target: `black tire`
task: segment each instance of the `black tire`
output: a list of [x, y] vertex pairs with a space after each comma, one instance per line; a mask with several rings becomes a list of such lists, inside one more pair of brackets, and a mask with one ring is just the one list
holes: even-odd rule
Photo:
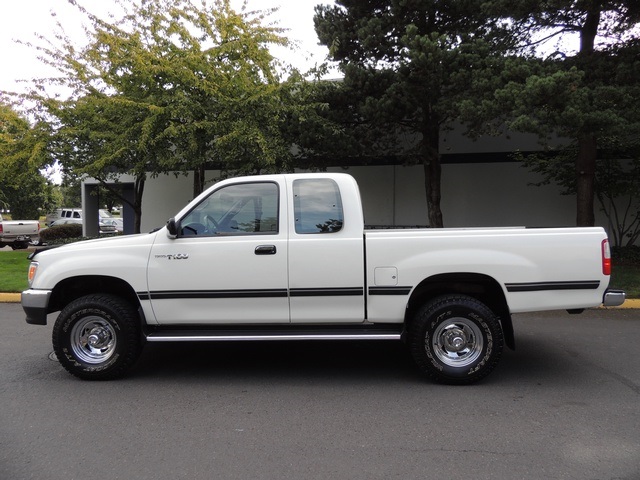
[[418, 367], [431, 378], [441, 383], [454, 384], [470, 384], [483, 378], [491, 372], [500, 360], [504, 343], [503, 334], [499, 320], [487, 306], [474, 298], [463, 295], [448, 295], [435, 298], [426, 304], [417, 311], [408, 329], [408, 340], [410, 351]]
[[140, 322], [135, 310], [131, 305], [120, 297], [104, 294], [92, 294], [80, 298], [70, 303], [62, 310], [53, 327], [52, 339], [54, 351], [61, 365], [70, 373], [80, 378], [90, 380], [106, 380], [120, 377], [135, 363], [142, 349], [142, 343], [140, 337]]

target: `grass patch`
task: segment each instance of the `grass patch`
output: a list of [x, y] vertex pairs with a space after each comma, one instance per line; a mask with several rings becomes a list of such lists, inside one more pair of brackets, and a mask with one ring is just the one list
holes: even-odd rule
[[28, 288], [27, 274], [30, 261], [27, 257], [30, 253], [26, 250], [18, 250], [16, 251], [4, 251], [0, 252], [0, 292], [20, 292]]
[[609, 288], [621, 289], [625, 291], [627, 298], [640, 299], [640, 246], [630, 246], [628, 247], [616, 247], [612, 248], [613, 261], [612, 276]]
[[635, 299], [640, 298], [640, 265], [616, 265], [614, 264], [609, 288], [620, 289], [625, 290], [627, 298], [631, 298]]

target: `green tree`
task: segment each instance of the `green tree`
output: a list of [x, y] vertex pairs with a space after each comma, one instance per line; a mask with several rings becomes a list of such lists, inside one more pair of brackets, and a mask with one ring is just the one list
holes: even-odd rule
[[68, 175], [63, 178], [62, 182], [58, 187], [59, 195], [60, 199], [57, 207], [80, 207], [82, 203], [81, 196], [82, 195], [81, 191], [82, 189], [81, 182], [76, 176]]
[[313, 73], [313, 79], [308, 81], [299, 74], [291, 75], [282, 86], [283, 104], [291, 106], [285, 113], [281, 126], [288, 145], [292, 145], [292, 153], [296, 165], [311, 170], [325, 170], [328, 166], [336, 166], [336, 161], [360, 154], [359, 138], [355, 131], [357, 123], [354, 118], [351, 90], [340, 81], [321, 79], [326, 72], [322, 68]]
[[[574, 153], [572, 157], [561, 155], [563, 159], [571, 158], [574, 171], [573, 191], [577, 197], [576, 223], [580, 226], [592, 226], [595, 221], [594, 211], [598, 166], [598, 151], [607, 149], [606, 139], [615, 137], [625, 142], [637, 136], [639, 132], [640, 113], [637, 107], [640, 97], [640, 86], [637, 79], [640, 74], [640, 50], [637, 36], [640, 19], [640, 4], [636, 1], [580, 0], [556, 0], [545, 2], [526, 0], [499, 1], [493, 2], [493, 7], [511, 16], [514, 23], [514, 35], [520, 41], [521, 51], [530, 55], [533, 48], [540, 56], [540, 46], [550, 46], [553, 40], [573, 33], [580, 39], [577, 53], [567, 52], [567, 47], [560, 43], [556, 51], [542, 60], [529, 57], [528, 66], [522, 68], [529, 75], [508, 79], [505, 87], [496, 94], [497, 104], [508, 105], [515, 119], [509, 122], [510, 127], [518, 130], [538, 133], [545, 144], [550, 145], [549, 139], [555, 134], [571, 141], [563, 145], [557, 141], [552, 147]], [[551, 180], [555, 175], [554, 171], [542, 168]]]
[[111, 186], [124, 173], [135, 177], [134, 200], [130, 203], [136, 215], [136, 232], [140, 229], [141, 205], [146, 179], [167, 172], [194, 172], [194, 196], [204, 188], [204, 169], [214, 165], [226, 173], [256, 173], [287, 168], [292, 153], [282, 135], [281, 122], [288, 107], [282, 104], [277, 62], [268, 51], [270, 44], [288, 45], [278, 28], [262, 25], [268, 13], [233, 11], [228, 0], [215, 0], [211, 6], [194, 4], [189, 0], [149, 0], [132, 4], [122, 20], [110, 24], [79, 7], [90, 22], [88, 45], [78, 50], [59, 32], [56, 42], [40, 47], [43, 56], [61, 72], [58, 82], [73, 92], [65, 101], [40, 93], [46, 88], [44, 78], [32, 95], [52, 118], [55, 136], [51, 148], [67, 174], [92, 176], [118, 196], [119, 189]]
[[39, 123], [33, 126], [8, 105], [0, 104], [0, 200], [2, 207], [11, 210], [13, 218], [28, 219], [36, 219], [50, 207], [53, 196], [51, 183], [41, 174], [40, 169], [49, 162], [49, 153], [46, 147], [47, 143], [48, 129], [46, 124]]
[[329, 47], [331, 57], [344, 73], [344, 88], [351, 103], [349, 120], [365, 154], [399, 155], [407, 161], [421, 163], [424, 168], [429, 222], [432, 227], [444, 226], [440, 204], [441, 161], [439, 147], [441, 130], [460, 118], [462, 105], [470, 98], [477, 103], [493, 89], [486, 88], [499, 70], [501, 54], [512, 46], [499, 17], [487, 15], [485, 2], [476, 0], [416, 0], [411, 2], [399, 0], [385, 1], [338, 0], [335, 6], [316, 6], [315, 26], [321, 43]]

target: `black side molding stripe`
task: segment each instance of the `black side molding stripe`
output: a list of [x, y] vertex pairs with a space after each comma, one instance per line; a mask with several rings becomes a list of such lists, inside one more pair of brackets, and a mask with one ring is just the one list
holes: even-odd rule
[[295, 288], [290, 290], [290, 297], [303, 297], [310, 296], [314, 297], [321, 296], [364, 296], [364, 289], [361, 287], [342, 287], [340, 288]]
[[408, 295], [411, 291], [412, 287], [408, 286], [394, 286], [390, 287], [369, 287], [369, 295]]
[[274, 298], [287, 297], [288, 294], [286, 289], [256, 289], [254, 290], [225, 290], [203, 291], [158, 291], [146, 293], [147, 292], [139, 292], [138, 296], [140, 300], [150, 300], [188, 298], [198, 299], [231, 298]]
[[285, 289], [275, 289], [233, 290], [193, 291], [168, 291], [138, 292], [138, 296], [140, 300], [181, 299], [212, 299], [235, 298], [281, 298], [289, 296], [294, 297], [342, 296], [364, 296], [364, 289], [361, 287], [343, 287], [341, 288], [298, 288], [289, 290]]
[[555, 282], [542, 282], [520, 283], [512, 283], [504, 284], [508, 292], [527, 292], [540, 291], [563, 290], [585, 290], [596, 289], [600, 286], [600, 281], [559, 281]]
[[[361, 287], [342, 287], [338, 288], [297, 288], [289, 290], [285, 289], [224, 290], [202, 291], [170, 291], [138, 292], [139, 300], [150, 300], [188, 298], [200, 299], [245, 298], [281, 298], [289, 296], [294, 297], [343, 296], [363, 296], [365, 290]], [[525, 292], [563, 290], [584, 290], [597, 289], [600, 285], [600, 281], [558, 281], [552, 282], [508, 283], [504, 285], [508, 292]], [[369, 287], [368, 295], [387, 295], [391, 296], [400, 295], [408, 295], [413, 287], [407, 286], [391, 286], [389, 287]]]

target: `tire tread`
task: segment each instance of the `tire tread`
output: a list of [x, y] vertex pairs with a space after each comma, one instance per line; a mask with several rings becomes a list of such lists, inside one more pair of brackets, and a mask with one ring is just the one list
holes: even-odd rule
[[[461, 385], [474, 383], [484, 378], [493, 370], [500, 360], [504, 343], [504, 338], [499, 319], [485, 304], [470, 296], [459, 294], [439, 296], [426, 303], [417, 311], [408, 329], [409, 348], [412, 356], [419, 369], [431, 379], [437, 382], [456, 385]], [[425, 338], [426, 330], [431, 319], [438, 311], [451, 307], [460, 307], [472, 310], [480, 314], [483, 319], [488, 325], [492, 333], [492, 354], [485, 359], [486, 363], [482, 368], [471, 374], [462, 373], [455, 375], [444, 373], [436, 368], [425, 352]]]
[[[120, 297], [109, 294], [90, 294], [72, 301], [62, 310], [53, 327], [52, 336], [53, 349], [61, 365], [71, 374], [84, 380], [109, 380], [122, 377], [137, 360], [142, 350], [142, 343], [140, 339], [140, 321], [135, 311], [130, 304]], [[63, 351], [65, 344], [65, 334], [63, 327], [68, 318], [76, 312], [85, 309], [104, 309], [107, 314], [118, 322], [120, 332], [117, 341], [123, 344], [124, 348], [120, 356], [113, 366], [107, 369], [98, 371], [88, 371], [77, 362], [73, 362], [65, 358]]]

